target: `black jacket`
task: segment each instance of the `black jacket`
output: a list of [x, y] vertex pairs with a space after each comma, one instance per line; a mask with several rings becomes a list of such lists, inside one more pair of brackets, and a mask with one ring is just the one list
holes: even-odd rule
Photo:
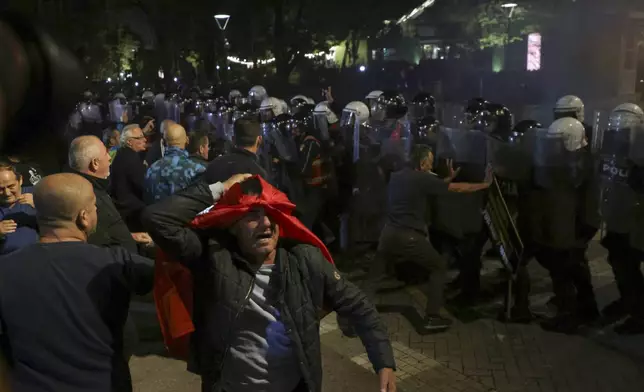
[[98, 220], [96, 231], [88, 239], [88, 243], [100, 246], [110, 246], [117, 245], [122, 247], [135, 254], [137, 253], [137, 245], [108, 193], [109, 180], [95, 177], [74, 171], [70, 169], [70, 171], [83, 177], [89, 181], [92, 185], [96, 196], [96, 201]]
[[[143, 214], [143, 223], [154, 240], [164, 251], [190, 268], [194, 278], [194, 305], [193, 318], [196, 330], [191, 340], [192, 350], [189, 369], [201, 375], [207, 390], [219, 392], [218, 384], [222, 377], [225, 361], [235, 329], [235, 324], [251, 293], [258, 266], [251, 265], [241, 257], [234, 238], [216, 231], [198, 231], [185, 227], [195, 215], [212, 204], [212, 196], [207, 184], [199, 183], [160, 202], [147, 208]], [[280, 272], [281, 286], [278, 301], [285, 326], [296, 348], [300, 364], [300, 372], [310, 392], [321, 392], [322, 372], [319, 327], [319, 317], [327, 309], [333, 309], [339, 314], [349, 318], [363, 342], [375, 370], [395, 367], [394, 357], [386, 329], [375, 309], [360, 290], [342, 277], [317, 248], [309, 245], [298, 245], [281, 242], [276, 262]]]
[[164, 151], [162, 147], [162, 140], [158, 139], [151, 143], [150, 144], [148, 149], [145, 154], [145, 160], [149, 168], [154, 163], [159, 160], [163, 157], [163, 153]]
[[126, 147], [121, 147], [111, 165], [110, 188], [110, 193], [113, 199], [115, 205], [129, 229], [133, 232], [139, 232], [143, 231], [140, 226], [140, 214], [146, 205], [143, 200], [144, 186], [144, 180], [147, 169], [142, 160], [139, 154]]
[[201, 156], [197, 154], [191, 154], [189, 157], [191, 160], [195, 162], [203, 165], [207, 168], [210, 162]]
[[268, 174], [260, 165], [256, 154], [244, 149], [234, 148], [230, 153], [217, 158], [209, 164], [203, 177], [208, 184], [212, 184], [225, 181], [234, 175], [247, 173], [255, 175], [259, 175], [269, 182]]

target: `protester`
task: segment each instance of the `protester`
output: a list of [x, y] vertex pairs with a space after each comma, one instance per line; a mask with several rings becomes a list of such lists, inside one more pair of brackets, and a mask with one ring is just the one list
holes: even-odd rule
[[234, 140], [235, 146], [230, 153], [217, 158], [209, 164], [203, 178], [207, 183], [212, 184], [225, 181], [233, 175], [243, 173], [257, 174], [264, 178], [268, 178], [266, 171], [260, 165], [257, 155], [259, 148], [263, 142], [262, 131], [259, 122], [249, 119], [238, 119], [234, 125]]
[[145, 151], [146, 147], [146, 140], [142, 130], [137, 124], [130, 124], [123, 129], [121, 135], [121, 147], [111, 167], [110, 192], [114, 202], [122, 217], [131, 232], [142, 232], [140, 224], [140, 214], [145, 206], [143, 199], [144, 189], [144, 180], [147, 169], [139, 153]]
[[151, 239], [147, 233], [131, 233], [125, 224], [108, 193], [110, 166], [109, 155], [104, 145], [95, 136], [81, 136], [72, 141], [69, 151], [69, 166], [73, 172], [80, 175], [91, 183], [97, 199], [98, 217], [98, 222], [95, 232], [90, 235], [88, 243], [101, 246], [119, 245], [134, 253], [137, 253], [137, 243], [147, 245], [152, 243]]
[[[451, 327], [452, 321], [440, 315], [443, 302], [446, 275], [448, 266], [446, 260], [438, 253], [429, 240], [427, 226], [427, 217], [433, 215], [426, 210], [434, 197], [448, 194], [448, 192], [470, 193], [489, 188], [490, 182], [476, 184], [451, 182], [458, 175], [458, 170], [453, 170], [450, 160], [448, 164], [448, 178], [440, 179], [433, 171], [434, 154], [431, 147], [423, 145], [414, 146], [410, 166], [392, 174], [388, 189], [387, 220], [379, 241], [378, 253], [370, 273], [377, 278], [386, 278], [387, 265], [391, 266], [405, 262], [417, 263], [430, 273], [427, 295], [427, 301], [424, 329], [437, 332]], [[381, 282], [369, 285], [372, 290], [386, 285]]]
[[36, 211], [33, 204], [33, 195], [29, 193], [23, 193], [22, 185], [23, 183], [22, 178], [13, 165], [7, 162], [0, 162], [0, 255], [8, 254], [38, 241], [38, 228], [36, 220]]
[[147, 204], [151, 204], [171, 195], [187, 187], [200, 175], [206, 170], [206, 166], [195, 162], [190, 159], [186, 147], [188, 143], [188, 138], [185, 130], [180, 124], [172, 123], [166, 127], [164, 139], [166, 147], [164, 157], [152, 164], [148, 170], [145, 179], [145, 193], [144, 198]]
[[[321, 391], [322, 363], [320, 348], [319, 309], [332, 309], [351, 320], [364, 344], [375, 371], [379, 374], [381, 391], [395, 391], [394, 358], [387, 332], [374, 307], [354, 285], [343, 278], [331, 262], [331, 257], [323, 243], [290, 214], [294, 207], [282, 193], [257, 176], [238, 185], [233, 185], [249, 175], [238, 175], [225, 182], [210, 185], [199, 183], [146, 209], [143, 220], [153, 239], [166, 253], [190, 269], [194, 279], [194, 316], [195, 332], [191, 339], [193, 353], [188, 367], [202, 376], [202, 390], [305, 391]], [[196, 219], [191, 227], [186, 227], [196, 215], [219, 200], [214, 208]], [[202, 236], [203, 229], [207, 229], [208, 236]], [[168, 297], [157, 291], [157, 297]]]
[[120, 132], [116, 129], [114, 129], [109, 132], [108, 139], [106, 145], [107, 146], [111, 161], [113, 161], [120, 146]]
[[41, 237], [39, 242], [5, 257], [0, 265], [0, 351], [8, 364], [13, 392], [28, 391], [58, 391], [91, 392], [102, 391], [125, 392], [132, 391], [130, 375], [123, 351], [123, 329], [132, 292], [141, 295], [151, 290], [154, 270], [151, 261], [119, 248], [103, 248], [87, 244], [87, 239], [97, 226], [96, 198], [88, 181], [75, 174], [63, 173], [43, 178], [35, 188], [34, 198]]
[[200, 131], [196, 131], [191, 133], [189, 137], [189, 141], [187, 149], [190, 158], [196, 163], [203, 165], [207, 167], [209, 163], [210, 143], [209, 135], [205, 132]]
[[6, 159], [15, 169], [16, 171], [22, 179], [23, 183], [22, 187], [28, 189], [37, 184], [41, 180], [44, 175], [43, 171], [39, 164], [31, 160], [12, 155], [6, 156]]

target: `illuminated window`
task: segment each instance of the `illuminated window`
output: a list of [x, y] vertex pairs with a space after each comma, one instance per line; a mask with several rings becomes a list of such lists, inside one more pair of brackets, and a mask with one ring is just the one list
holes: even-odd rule
[[537, 71], [541, 69], [541, 49], [542, 37], [540, 33], [532, 33], [528, 35], [527, 65], [527, 71]]

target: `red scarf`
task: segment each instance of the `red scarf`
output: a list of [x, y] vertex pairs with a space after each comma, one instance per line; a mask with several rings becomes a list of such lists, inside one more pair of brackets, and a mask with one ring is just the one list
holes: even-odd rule
[[[318, 247], [329, 262], [333, 263], [332, 256], [322, 241], [311, 232], [296, 218], [291, 215], [296, 206], [288, 200], [287, 196], [266, 182], [260, 176], [255, 176], [260, 182], [262, 189], [261, 195], [243, 195], [241, 186], [237, 184], [230, 188], [217, 203], [208, 212], [198, 215], [189, 226], [200, 229], [215, 228], [228, 228], [240, 219], [254, 207], [263, 207], [270, 219], [279, 226], [280, 238], [287, 238], [297, 242], [310, 244]], [[194, 330], [191, 316], [193, 297], [191, 272], [180, 264], [166, 258], [163, 253], [159, 251], [155, 271], [154, 297], [158, 316], [165, 343], [171, 355], [183, 359], [187, 358], [189, 349], [189, 336]]]

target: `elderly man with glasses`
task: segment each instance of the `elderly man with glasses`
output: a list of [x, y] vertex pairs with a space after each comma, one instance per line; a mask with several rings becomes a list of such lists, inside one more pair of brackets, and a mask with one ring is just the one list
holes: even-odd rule
[[147, 147], [147, 142], [143, 132], [138, 124], [130, 124], [123, 128], [121, 135], [121, 147], [111, 166], [110, 187], [110, 192], [115, 205], [131, 232], [142, 232], [139, 216], [145, 205], [143, 200], [144, 188], [144, 180], [147, 169], [141, 154]]

